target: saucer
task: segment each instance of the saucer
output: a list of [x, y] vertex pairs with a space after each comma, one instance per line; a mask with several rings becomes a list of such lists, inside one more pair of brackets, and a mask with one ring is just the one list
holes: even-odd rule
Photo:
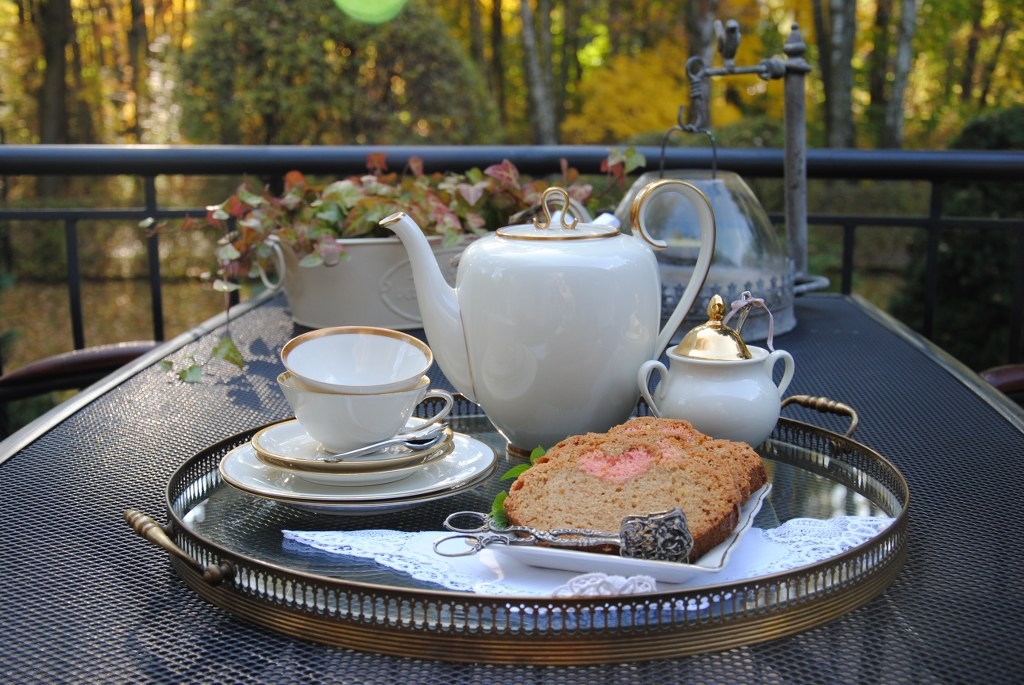
[[[303, 480], [335, 487], [351, 487], [382, 484], [394, 482], [409, 477], [418, 470], [433, 462], [449, 455], [454, 449], [454, 441], [449, 438], [441, 446], [424, 451], [424, 456], [417, 461], [407, 466], [362, 472], [343, 472], [339, 473], [307, 471], [280, 466], [274, 467], [287, 471], [293, 472]], [[266, 463], [272, 463], [265, 459], [257, 451], [257, 457]]]
[[[403, 468], [438, 459], [452, 443], [452, 430], [446, 429], [446, 438], [433, 448], [426, 450], [414, 450], [400, 446], [392, 446], [377, 453], [339, 462], [324, 462], [323, 458], [332, 455], [310, 436], [295, 418], [264, 428], [253, 436], [251, 443], [261, 461], [279, 468], [323, 475], [366, 473]], [[427, 423], [425, 419], [413, 417], [405, 425], [402, 432], [411, 432]]]
[[219, 463], [219, 473], [224, 481], [235, 488], [256, 496], [302, 504], [332, 504], [380, 503], [384, 501], [403, 500], [455, 489], [472, 482], [480, 482], [495, 469], [497, 458], [494, 450], [484, 443], [461, 433], [453, 433], [453, 449], [444, 457], [415, 470], [412, 474], [398, 481], [349, 487], [340, 487], [305, 480], [292, 471], [280, 469], [261, 460], [250, 442], [229, 451]]

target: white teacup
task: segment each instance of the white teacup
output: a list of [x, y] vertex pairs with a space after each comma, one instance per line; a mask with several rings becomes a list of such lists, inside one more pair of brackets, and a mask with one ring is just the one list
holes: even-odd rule
[[297, 381], [294, 385], [324, 392], [352, 394], [378, 394], [398, 390], [414, 389], [433, 362], [433, 355], [426, 343], [408, 334], [388, 329], [363, 326], [345, 326], [319, 329], [297, 336], [284, 345], [281, 354], [283, 363]]
[[308, 434], [330, 452], [338, 453], [360, 448], [393, 437], [406, 425], [417, 405], [428, 397], [444, 400], [441, 410], [416, 429], [422, 428], [442, 420], [448, 415], [453, 405], [451, 393], [438, 389], [429, 390], [430, 378], [424, 375], [415, 386], [410, 389], [374, 393], [332, 393], [313, 390], [296, 383], [294, 376], [286, 371], [278, 375], [278, 382], [297, 419]]

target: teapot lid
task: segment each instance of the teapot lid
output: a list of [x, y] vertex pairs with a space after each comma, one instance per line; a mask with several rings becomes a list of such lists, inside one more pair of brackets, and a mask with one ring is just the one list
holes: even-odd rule
[[716, 293], [710, 300], [707, 311], [709, 318], [707, 322], [692, 329], [673, 350], [674, 354], [684, 357], [707, 360], [727, 360], [750, 359], [752, 355], [738, 332], [723, 323], [723, 318], [726, 312], [726, 306], [722, 297]]
[[[544, 217], [535, 217], [532, 224], [519, 224], [498, 228], [496, 235], [506, 238], [526, 240], [571, 240], [612, 237], [620, 234], [617, 226], [606, 223], [579, 223], [579, 217], [574, 214], [567, 191], [558, 187], [549, 187], [542, 195], [540, 206]], [[554, 196], [558, 196], [563, 202], [560, 210], [552, 211], [547, 202]]]

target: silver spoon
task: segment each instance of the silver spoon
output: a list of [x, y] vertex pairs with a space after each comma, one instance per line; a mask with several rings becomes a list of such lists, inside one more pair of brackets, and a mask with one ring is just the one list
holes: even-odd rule
[[415, 451], [422, 451], [432, 448], [444, 441], [447, 437], [445, 424], [434, 424], [424, 429], [410, 433], [398, 434], [386, 440], [349, 451], [324, 456], [319, 460], [328, 463], [337, 463], [348, 459], [378, 452], [388, 447], [399, 445]]

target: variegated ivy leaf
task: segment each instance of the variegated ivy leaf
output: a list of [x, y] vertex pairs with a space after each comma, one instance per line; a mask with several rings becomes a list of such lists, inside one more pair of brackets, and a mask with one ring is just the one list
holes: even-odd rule
[[230, 337], [226, 336], [218, 341], [211, 353], [212, 357], [221, 359], [235, 365], [239, 368], [244, 370], [245, 366], [244, 358], [238, 348]]
[[261, 228], [262, 224], [259, 216], [253, 214], [239, 221], [238, 220], [238, 225], [243, 227], [257, 229]]
[[254, 193], [243, 186], [238, 189], [237, 196], [239, 200], [252, 207], [256, 207], [265, 203], [264, 199], [261, 195]]
[[197, 383], [201, 381], [202, 377], [202, 366], [197, 364], [193, 364], [188, 367], [178, 372], [178, 377], [182, 382], [189, 383]]
[[223, 204], [220, 205], [211, 205], [206, 207], [206, 210], [210, 213], [212, 218], [216, 220], [223, 221], [230, 219], [230, 213], [225, 209]]
[[324, 205], [315, 215], [317, 219], [332, 224], [336, 224], [341, 222], [344, 217], [342, 210], [337, 204], [329, 203]]
[[363, 198], [363, 194], [358, 186], [349, 179], [336, 181], [326, 186], [321, 194], [321, 199], [326, 202], [337, 203], [346, 209], [350, 209]]
[[302, 267], [315, 267], [323, 264], [323, 260], [319, 253], [314, 252], [305, 256], [300, 260], [299, 265]]
[[225, 293], [240, 290], [241, 286], [237, 283], [236, 283], [222, 279], [215, 279], [213, 283], [213, 288], [215, 291]]
[[232, 243], [227, 243], [217, 248], [215, 252], [216, 257], [220, 261], [232, 261], [237, 259], [242, 256]]

